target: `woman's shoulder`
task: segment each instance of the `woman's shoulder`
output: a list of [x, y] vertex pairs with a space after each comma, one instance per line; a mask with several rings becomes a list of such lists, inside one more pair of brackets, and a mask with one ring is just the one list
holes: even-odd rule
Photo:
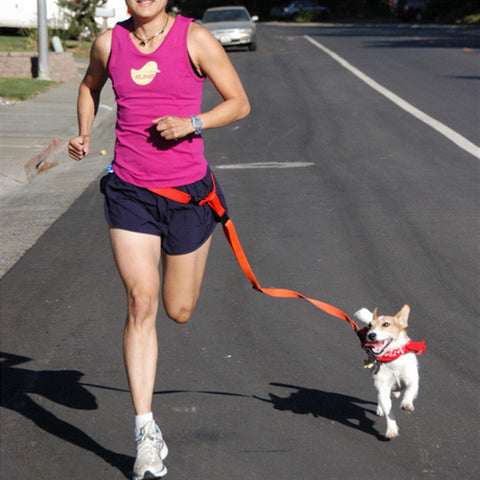
[[97, 36], [94, 43], [94, 48], [100, 51], [110, 51], [112, 39], [113, 31], [112, 29], [108, 29], [102, 33]]
[[109, 29], [97, 36], [92, 46], [91, 53], [91, 65], [94, 63], [100, 65], [101, 63], [102, 68], [106, 68], [110, 54], [111, 50], [112, 42], [112, 31], [113, 30]]
[[190, 43], [190, 41], [197, 42], [203, 42], [207, 41], [208, 42], [215, 38], [213, 36], [209, 30], [202, 25], [198, 23], [196, 23], [194, 19], [189, 19], [190, 23], [188, 27], [188, 39]]

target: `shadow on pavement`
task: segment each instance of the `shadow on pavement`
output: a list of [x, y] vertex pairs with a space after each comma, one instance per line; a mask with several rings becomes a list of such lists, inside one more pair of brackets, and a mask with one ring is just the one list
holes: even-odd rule
[[366, 412], [375, 414], [374, 410], [368, 409], [359, 405], [375, 405], [373, 402], [362, 400], [358, 398], [336, 393], [304, 388], [292, 385], [277, 383], [271, 383], [272, 386], [298, 390], [284, 398], [271, 393], [269, 395], [270, 399], [265, 399], [258, 397], [255, 398], [272, 404], [275, 409], [283, 411], [290, 411], [296, 414], [301, 414], [305, 415], [312, 414], [315, 418], [322, 417], [375, 436], [380, 440], [384, 440], [384, 436], [380, 434], [374, 428], [374, 421], [368, 418]]
[[321, 417], [325, 418], [374, 436], [379, 440], [386, 441], [385, 437], [374, 429], [375, 422], [367, 417], [367, 413], [376, 415], [375, 410], [366, 408], [362, 405], [368, 405], [377, 406], [374, 402], [367, 401], [338, 393], [328, 392], [279, 383], [270, 383], [271, 386], [298, 390], [285, 398], [269, 393], [269, 399], [262, 398], [255, 395], [248, 395], [228, 392], [187, 390], [180, 390], [156, 391], [153, 395], [163, 395], [183, 393], [194, 393], [230, 397], [238, 397], [251, 398], [272, 404], [275, 409], [283, 411], [290, 411], [296, 414], [306, 415], [311, 414], [316, 418]]
[[60, 419], [35, 402], [28, 394], [37, 394], [66, 407], [82, 410], [94, 410], [98, 408], [95, 396], [80, 384], [79, 380], [83, 377], [83, 373], [75, 370], [43, 371], [36, 371], [17, 367], [17, 365], [32, 361], [30, 358], [4, 352], [0, 352], [1, 364], [1, 397], [0, 406], [15, 411], [31, 421], [46, 432], [74, 445], [93, 453], [121, 472], [128, 478], [134, 462], [134, 458], [114, 452], [103, 447], [85, 433], [75, 426]]

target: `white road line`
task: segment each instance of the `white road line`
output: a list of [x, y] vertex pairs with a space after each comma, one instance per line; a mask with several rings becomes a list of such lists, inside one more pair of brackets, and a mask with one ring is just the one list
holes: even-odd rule
[[337, 54], [309, 36], [305, 34], [304, 38], [321, 50], [372, 88], [384, 96], [399, 107], [437, 131], [461, 148], [475, 157], [480, 159], [480, 147], [476, 145], [472, 142], [449, 127], [420, 110], [400, 97], [381, 85], [345, 60]]
[[279, 168], [295, 168], [311, 166], [315, 164], [311, 162], [254, 162], [252, 163], [247, 163], [229, 164], [219, 165], [214, 168], [219, 169], [256, 169]]

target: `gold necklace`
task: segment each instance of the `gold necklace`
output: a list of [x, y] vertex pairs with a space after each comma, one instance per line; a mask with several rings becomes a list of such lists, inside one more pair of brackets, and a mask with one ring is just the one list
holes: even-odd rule
[[161, 31], [155, 33], [154, 35], [147, 39], [144, 39], [140, 37], [136, 34], [134, 30], [132, 30], [132, 34], [140, 41], [140, 46], [145, 46], [152, 40], [158, 36], [164, 33], [165, 29], [166, 28], [169, 21], [169, 16], [167, 13], [167, 19]]

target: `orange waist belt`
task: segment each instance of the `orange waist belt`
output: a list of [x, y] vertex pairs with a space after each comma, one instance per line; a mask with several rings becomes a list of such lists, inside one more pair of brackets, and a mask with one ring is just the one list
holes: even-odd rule
[[149, 190], [155, 193], [171, 200], [186, 204], [191, 203], [195, 205], [201, 205], [208, 204], [218, 216], [223, 226], [223, 230], [227, 240], [234, 253], [241, 268], [255, 290], [273, 297], [288, 298], [300, 298], [306, 300], [321, 310], [331, 315], [346, 321], [350, 323], [354, 332], [358, 334], [360, 330], [356, 323], [345, 313], [336, 307], [318, 300], [307, 297], [295, 291], [287, 289], [271, 288], [265, 288], [261, 287], [254, 274], [252, 269], [249, 264], [238, 237], [236, 230], [232, 221], [228, 216], [216, 193], [215, 180], [212, 173], [213, 188], [209, 195], [204, 198], [193, 197], [187, 193], [173, 188], [149, 188]]

